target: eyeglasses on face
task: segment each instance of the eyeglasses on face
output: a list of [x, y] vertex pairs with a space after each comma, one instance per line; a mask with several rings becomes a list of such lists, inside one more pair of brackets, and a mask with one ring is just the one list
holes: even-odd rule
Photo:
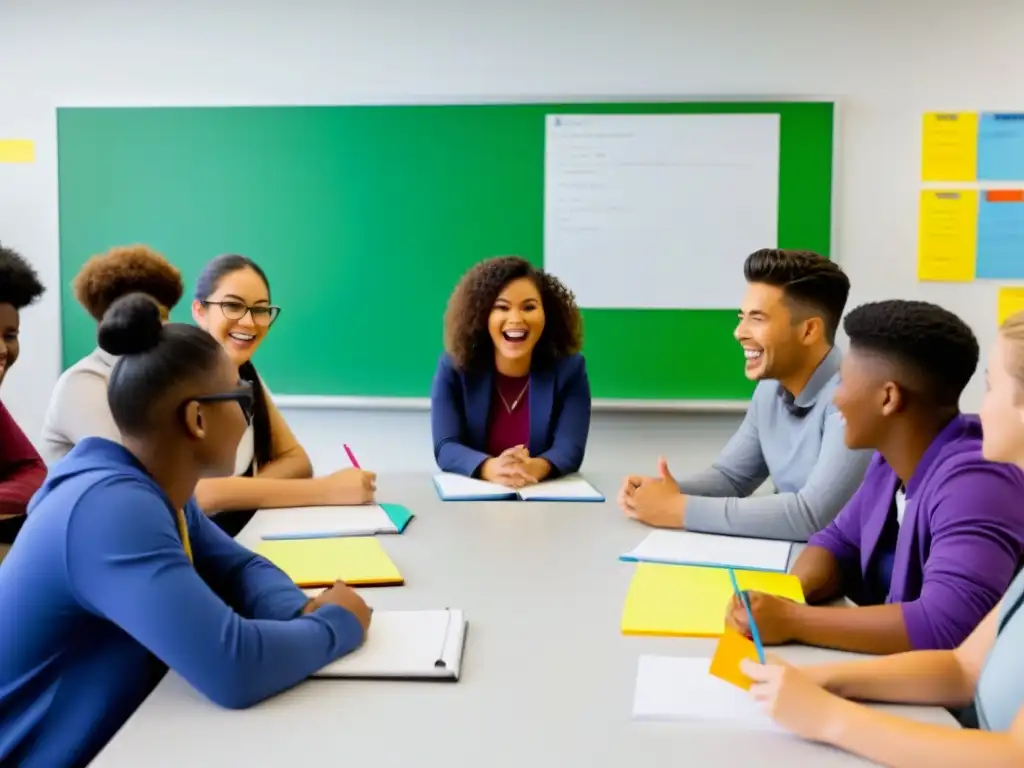
[[204, 307], [215, 306], [219, 307], [224, 317], [230, 320], [241, 320], [246, 314], [250, 314], [255, 324], [263, 326], [270, 326], [280, 314], [281, 308], [273, 305], [260, 305], [250, 306], [240, 301], [226, 300], [224, 301], [205, 301], [201, 302]]
[[254, 410], [254, 392], [250, 382], [241, 382], [235, 391], [220, 393], [214, 393], [191, 397], [182, 405], [183, 409], [189, 402], [210, 403], [232, 401], [237, 402], [243, 413], [247, 424], [251, 424]]

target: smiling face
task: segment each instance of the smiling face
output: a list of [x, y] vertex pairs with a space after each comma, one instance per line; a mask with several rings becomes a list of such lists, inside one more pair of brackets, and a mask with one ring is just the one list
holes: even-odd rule
[[980, 411], [983, 430], [983, 457], [990, 461], [1024, 465], [1024, 398], [1019, 384], [1010, 372], [1011, 343], [1000, 334], [990, 353], [986, 378], [987, 388]]
[[891, 372], [884, 361], [851, 347], [840, 366], [840, 380], [833, 397], [833, 402], [843, 418], [845, 426], [844, 439], [846, 446], [851, 449], [877, 449], [888, 426], [888, 419], [902, 409], [903, 394], [899, 385], [892, 380]]
[[269, 289], [261, 277], [251, 268], [246, 267], [229, 273], [223, 276], [210, 296], [204, 301], [193, 301], [193, 316], [198, 325], [208, 332], [222, 345], [236, 367], [248, 362], [269, 330], [272, 317], [267, 314], [270, 303]]
[[524, 277], [511, 281], [503, 287], [493, 305], [488, 322], [488, 329], [498, 357], [513, 362], [528, 363], [545, 327], [545, 315], [539, 290], [532, 279]]
[[800, 369], [806, 349], [807, 329], [808, 321], [795, 322], [782, 288], [762, 283], [750, 283], [739, 314], [739, 323], [733, 335], [742, 346], [745, 360], [745, 374], [749, 380], [782, 379]]
[[2, 383], [7, 373], [19, 356], [20, 350], [19, 334], [20, 324], [19, 314], [13, 305], [6, 303], [0, 303], [0, 383]]

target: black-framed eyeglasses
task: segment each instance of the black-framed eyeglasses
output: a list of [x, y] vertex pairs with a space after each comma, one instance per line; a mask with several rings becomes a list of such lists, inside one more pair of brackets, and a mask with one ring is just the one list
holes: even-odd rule
[[186, 407], [189, 402], [206, 403], [234, 401], [238, 403], [246, 420], [247, 425], [252, 423], [255, 400], [252, 384], [248, 382], [241, 382], [236, 390], [229, 392], [208, 394], [191, 397], [182, 404], [182, 408]]
[[228, 320], [241, 320], [247, 313], [251, 315], [254, 323], [261, 326], [270, 326], [277, 318], [282, 310], [279, 306], [271, 305], [259, 305], [251, 306], [239, 301], [229, 300], [225, 301], [201, 301], [203, 307], [217, 306]]

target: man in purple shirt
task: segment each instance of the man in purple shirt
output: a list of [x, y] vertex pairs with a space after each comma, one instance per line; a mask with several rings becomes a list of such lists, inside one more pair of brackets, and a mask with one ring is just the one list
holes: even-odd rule
[[[913, 301], [889, 301], [859, 306], [844, 319], [851, 349], [842, 364], [834, 402], [845, 421], [845, 443], [851, 448], [869, 448], [877, 451], [857, 492], [830, 525], [811, 538], [794, 566], [809, 606], [757, 593], [749, 601], [763, 643], [797, 642], [862, 653], [885, 654], [920, 649], [951, 649], [958, 646], [996, 604], [1015, 575], [1024, 549], [1024, 475], [1016, 467], [984, 461], [980, 421], [959, 412], [958, 399], [977, 368], [980, 348], [971, 330], [956, 316], [936, 305]], [[727, 623], [743, 632], [750, 632], [744, 608], [735, 599], [728, 609]], [[813, 605], [846, 596], [860, 607], [827, 607]]]

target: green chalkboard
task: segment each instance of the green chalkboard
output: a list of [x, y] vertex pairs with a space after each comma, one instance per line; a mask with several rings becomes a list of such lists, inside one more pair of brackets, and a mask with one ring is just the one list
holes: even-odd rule
[[[780, 115], [779, 246], [830, 252], [833, 137], [833, 104], [816, 102], [670, 103], [198, 108], [70, 108], [58, 110], [60, 249], [64, 365], [70, 365], [94, 347], [95, 325], [73, 298], [69, 282], [87, 258], [114, 245], [142, 242], [162, 252], [182, 269], [191, 287], [201, 266], [217, 253], [240, 252], [257, 260], [270, 276], [274, 301], [284, 309], [255, 361], [275, 394], [402, 397], [427, 395], [441, 345], [443, 312], [453, 284], [470, 265], [492, 255], [517, 254], [543, 264], [544, 156], [545, 116], [552, 113], [776, 113]], [[751, 392], [732, 333], [735, 311], [585, 310], [585, 353], [595, 398], [690, 400], [746, 398]], [[190, 317], [187, 300], [174, 313], [176, 320]]]

